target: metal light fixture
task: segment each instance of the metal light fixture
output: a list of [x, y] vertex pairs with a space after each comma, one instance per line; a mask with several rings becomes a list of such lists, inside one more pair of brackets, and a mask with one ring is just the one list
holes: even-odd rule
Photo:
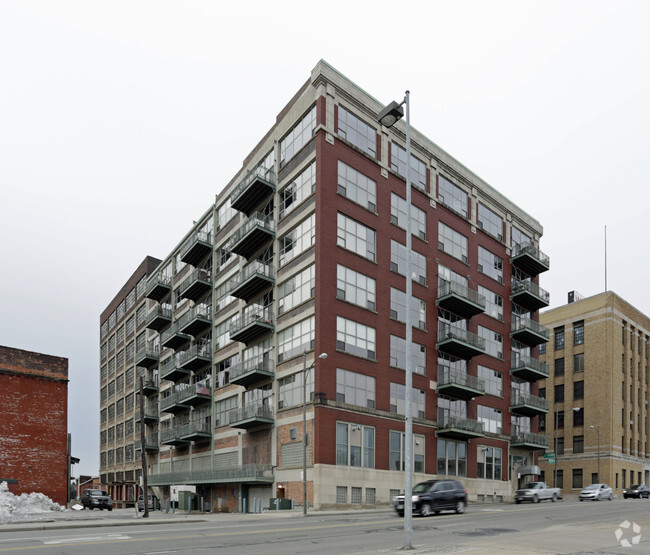
[[[406, 114], [406, 174], [405, 178], [406, 186], [406, 266], [405, 270], [406, 278], [406, 306], [405, 325], [406, 329], [405, 340], [406, 356], [405, 367], [405, 388], [406, 392], [405, 415], [405, 448], [404, 507], [404, 523], [405, 541], [403, 549], [408, 550], [413, 549], [412, 542], [413, 535], [412, 520], [413, 457], [412, 401], [411, 403], [413, 366], [412, 353], [412, 326], [411, 322], [412, 290], [412, 245], [411, 172], [411, 140], [409, 92], [407, 89], [404, 99], [401, 103], [393, 101], [380, 111], [377, 121], [387, 127], [391, 127]], [[405, 112], [402, 106], [406, 107]]]
[[317, 360], [327, 358], [327, 353], [322, 353], [312, 361], [311, 365], [307, 369], [306, 362], [307, 352], [303, 352], [303, 357], [303, 515], [307, 515], [307, 441], [306, 418], [306, 377], [307, 371], [313, 368]]

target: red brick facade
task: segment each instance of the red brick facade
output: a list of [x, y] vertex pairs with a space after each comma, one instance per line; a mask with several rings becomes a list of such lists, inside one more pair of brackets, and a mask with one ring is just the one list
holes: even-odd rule
[[45, 494], [55, 502], [63, 505], [67, 504], [68, 456], [67, 429], [67, 403], [68, 359], [0, 346], [0, 390], [4, 394], [0, 412], [0, 479], [15, 479], [18, 483], [11, 490], [16, 494], [38, 492]]

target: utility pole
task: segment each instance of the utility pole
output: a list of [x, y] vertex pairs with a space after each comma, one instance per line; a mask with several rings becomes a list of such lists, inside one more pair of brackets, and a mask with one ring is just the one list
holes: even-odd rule
[[[140, 425], [141, 447], [142, 476], [143, 482], [143, 510], [144, 508], [143, 518], [149, 518], [148, 501], [147, 467], [146, 452], [145, 416], [145, 405], [144, 407], [145, 400], [143, 388], [143, 377], [141, 374], [140, 379]], [[135, 501], [137, 505], [137, 497]]]

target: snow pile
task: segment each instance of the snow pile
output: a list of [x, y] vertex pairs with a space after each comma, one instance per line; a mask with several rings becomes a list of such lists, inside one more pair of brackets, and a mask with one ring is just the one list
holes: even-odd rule
[[38, 514], [49, 513], [55, 511], [65, 511], [65, 508], [54, 502], [42, 493], [32, 493], [28, 494], [24, 493], [17, 497], [9, 491], [7, 481], [0, 483], [0, 523], [5, 523], [17, 520], [23, 520], [34, 514]]

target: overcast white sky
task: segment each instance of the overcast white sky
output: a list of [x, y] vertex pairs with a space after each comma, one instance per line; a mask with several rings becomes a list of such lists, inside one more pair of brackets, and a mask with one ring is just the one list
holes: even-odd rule
[[647, 279], [650, 263], [646, 246], [650, 168], [650, 2], [638, 1], [348, 1], [331, 0], [318, 5], [301, 1], [28, 1], [0, 0], [0, 239], [2, 258], [0, 277], [0, 344], [69, 358], [69, 428], [73, 436], [73, 454], [82, 460], [73, 473], [98, 474], [99, 315], [145, 256], [164, 257], [212, 202], [321, 58], [385, 104], [411, 90], [411, 124], [542, 223], [546, 231], [540, 246], [551, 258], [551, 271], [542, 275], [541, 285], [551, 293], [552, 307], [566, 303], [566, 292], [574, 289], [586, 296], [605, 290], [604, 229], [607, 225], [608, 287], [650, 315]]

